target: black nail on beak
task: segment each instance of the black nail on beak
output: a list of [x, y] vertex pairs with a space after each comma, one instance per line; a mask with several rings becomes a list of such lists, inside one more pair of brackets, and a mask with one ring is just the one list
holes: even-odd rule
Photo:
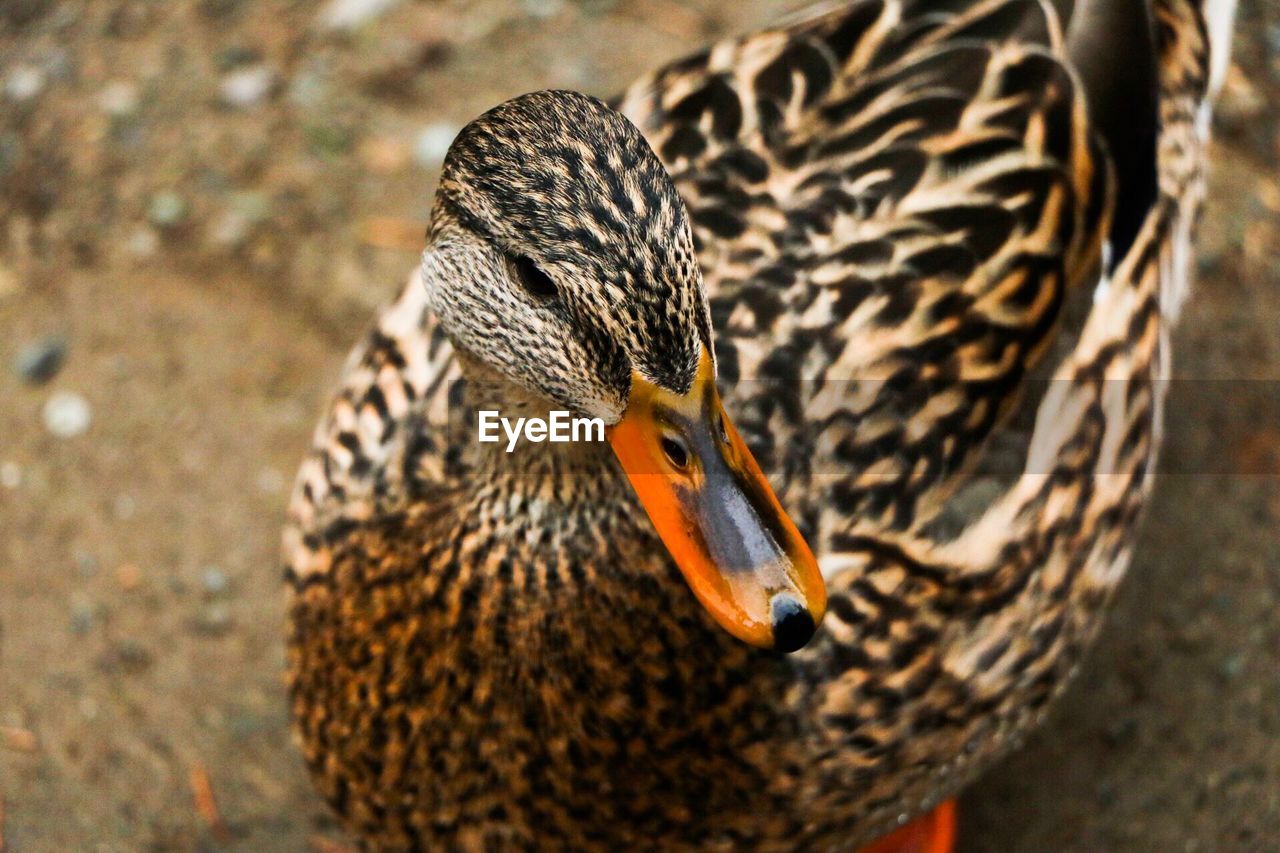
[[788, 653], [798, 650], [806, 645], [813, 636], [816, 630], [814, 619], [807, 609], [793, 596], [787, 593], [780, 593], [771, 599], [770, 608], [775, 650]]

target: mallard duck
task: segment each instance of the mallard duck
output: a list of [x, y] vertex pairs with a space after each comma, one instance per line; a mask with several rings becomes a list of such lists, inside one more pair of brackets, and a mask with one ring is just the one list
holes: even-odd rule
[[[1210, 99], [1210, 42], [1204, 9], [1193, 0], [857, 0], [716, 46], [648, 75], [610, 105], [575, 92], [536, 92], [499, 105], [461, 130], [444, 163], [421, 266], [355, 351], [298, 478], [284, 544], [290, 593], [289, 684], [297, 733], [317, 785], [355, 837], [372, 848], [681, 848], [850, 849], [900, 830], [877, 848], [949, 849], [953, 795], [1040, 719], [1076, 667], [1127, 564], [1159, 443], [1169, 331], [1185, 291]], [[603, 424], [604, 440], [479, 442], [477, 412], [518, 419], [565, 412]]]

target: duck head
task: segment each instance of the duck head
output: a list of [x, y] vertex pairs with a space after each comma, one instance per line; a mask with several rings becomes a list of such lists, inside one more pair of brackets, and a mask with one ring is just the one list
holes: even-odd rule
[[809, 640], [825, 612], [826, 592], [816, 561], [726, 414], [717, 391], [710, 314], [686, 209], [664, 168], [637, 129], [623, 116], [593, 98], [570, 92], [540, 92], [514, 98], [463, 128], [445, 159], [422, 268], [430, 303], [455, 346], [488, 369], [552, 404], [605, 422], [610, 445], [662, 541], [700, 602], [726, 631], [755, 646], [793, 652]]

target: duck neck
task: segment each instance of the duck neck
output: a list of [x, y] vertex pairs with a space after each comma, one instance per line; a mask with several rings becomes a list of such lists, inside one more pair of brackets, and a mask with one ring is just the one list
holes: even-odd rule
[[[506, 616], [511, 633], [520, 635], [527, 649], [555, 648], [555, 657], [571, 669], [604, 650], [633, 655], [642, 639], [664, 649], [682, 647], [686, 660], [714, 669], [731, 659], [740, 662], [746, 648], [714, 625], [690, 592], [649, 521], [607, 440], [557, 442], [520, 440], [509, 448], [505, 434], [501, 442], [474, 443], [472, 475], [456, 509], [467, 520], [462, 532], [475, 546], [464, 546], [461, 558], [493, 582], [479, 585], [478, 600], [494, 597]], [[476, 364], [463, 363], [467, 383], [466, 406], [477, 426], [476, 411], [496, 411], [513, 423], [518, 418], [548, 418], [555, 406]], [[519, 596], [507, 595], [503, 578], [509, 573], [518, 580]], [[467, 641], [473, 648], [484, 644], [484, 629]]]
[[635, 502], [604, 436], [604, 423], [587, 423], [473, 360], [465, 360], [462, 368], [467, 380], [466, 407], [468, 426], [468, 443], [472, 443], [471, 499], [483, 503], [502, 501], [522, 503], [524, 513], [533, 524], [559, 524], [576, 517], [626, 512]]
[[[452, 640], [499, 666], [505, 677], [518, 682], [537, 674], [536, 682], [551, 673], [548, 662], [578, 677], [575, 688], [587, 691], [583, 697], [556, 700], [573, 711], [609, 678], [594, 670], [599, 661], [638, 654], [641, 645], [658, 655], [680, 647], [688, 666], [708, 678], [729, 660], [741, 663], [746, 650], [711, 623], [669, 559], [606, 440], [558, 442], [518, 440], [509, 448], [505, 434], [501, 442], [475, 442], [471, 477], [454, 510], [464, 518], [454, 558], [470, 566], [477, 610], [502, 614], [500, 632], [495, 624], [477, 621], [470, 632], [449, 631]], [[513, 424], [519, 418], [549, 418], [554, 406], [475, 365], [468, 365], [466, 404], [475, 429], [479, 410], [499, 412]], [[511, 637], [519, 637], [523, 654], [513, 658], [506, 644]]]

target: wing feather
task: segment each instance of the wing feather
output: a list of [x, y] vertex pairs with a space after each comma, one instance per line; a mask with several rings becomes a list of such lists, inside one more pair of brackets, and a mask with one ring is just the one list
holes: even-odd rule
[[653, 141], [689, 206], [711, 297], [722, 383], [747, 437], [816, 545], [854, 528], [908, 528], [927, 519], [1013, 409], [1026, 375], [1054, 337], [1067, 289], [1095, 273], [1110, 208], [1107, 168], [1087, 123], [1083, 96], [1064, 60], [1063, 40], [1054, 13], [1035, 0], [863, 0], [778, 29], [727, 42], [639, 81], [618, 103]]

